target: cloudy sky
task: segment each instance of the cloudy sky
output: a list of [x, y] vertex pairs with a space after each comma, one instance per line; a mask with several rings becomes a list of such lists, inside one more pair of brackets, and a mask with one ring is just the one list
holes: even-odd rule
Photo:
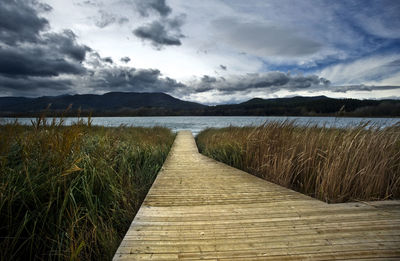
[[373, 98], [400, 98], [400, 0], [377, 0], [339, 1], [317, 0], [301, 1], [291, 0], [204, 0], [200, 1], [176, 0], [0, 0], [0, 96], [25, 96], [32, 97], [48, 95], [95, 93], [99, 94], [112, 91], [165, 92], [179, 98], [210, 104], [242, 101], [255, 97], [271, 98], [300, 95], [307, 96], [326, 95], [332, 97]]

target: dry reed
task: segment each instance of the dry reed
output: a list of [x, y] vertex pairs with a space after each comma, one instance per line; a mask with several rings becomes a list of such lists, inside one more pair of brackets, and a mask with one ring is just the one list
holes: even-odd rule
[[367, 124], [342, 129], [312, 126], [298, 126], [293, 122], [272, 122], [259, 127], [232, 127], [220, 129], [206, 129], [197, 136], [197, 142], [199, 149], [203, 154], [233, 166], [280, 185], [287, 187], [330, 203], [365, 200], [400, 199], [400, 124], [384, 128]]

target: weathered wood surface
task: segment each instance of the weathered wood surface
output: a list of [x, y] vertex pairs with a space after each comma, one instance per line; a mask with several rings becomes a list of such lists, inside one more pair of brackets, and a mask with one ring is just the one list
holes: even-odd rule
[[191, 132], [179, 132], [168, 158], [158, 176], [115, 255], [113, 260], [295, 260], [329, 260], [370, 259], [393, 260], [400, 259], [400, 201], [368, 202], [337, 204], [330, 205], [277, 185], [268, 182], [199, 154]]

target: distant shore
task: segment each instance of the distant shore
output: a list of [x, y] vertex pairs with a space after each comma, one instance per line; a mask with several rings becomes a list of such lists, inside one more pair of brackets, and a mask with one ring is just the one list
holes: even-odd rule
[[[127, 114], [111, 113], [98, 113], [89, 111], [85, 112], [73, 111], [74, 112], [65, 113], [61, 111], [57, 112], [50, 111], [46, 111], [46, 116], [50, 118], [57, 117], [61, 117], [76, 118], [78, 114], [81, 117], [180, 117], [185, 116], [208, 117], [210, 116], [215, 117], [221, 116], [222, 117], [230, 116], [241, 117], [255, 116], [264, 117], [323, 117], [364, 118], [400, 118], [400, 114], [392, 115], [367, 115], [348, 113], [339, 114], [335, 113], [325, 114], [305, 114], [301, 115], [295, 114], [285, 114], [283, 115], [279, 114], [275, 115], [253, 114], [208, 114], [192, 113], [194, 114], [186, 113], [173, 112], [147, 113], [131, 113]], [[40, 117], [45, 112], [41, 111], [41, 112], [29, 113], [7, 114], [0, 111], [0, 118], [33, 118]]]
[[341, 117], [400, 117], [400, 100], [391, 99], [377, 100], [339, 99], [323, 96], [305, 97], [299, 96], [288, 98], [278, 98], [268, 99], [254, 98], [244, 102], [233, 104], [207, 105], [181, 100], [164, 93], [124, 93], [112, 92], [101, 95], [88, 94], [84, 95], [68, 95], [32, 98], [16, 97], [0, 97], [0, 117], [38, 117], [45, 111], [47, 116], [56, 117], [62, 116], [71, 117], [75, 116], [112, 117], [191, 116], [268, 116]]

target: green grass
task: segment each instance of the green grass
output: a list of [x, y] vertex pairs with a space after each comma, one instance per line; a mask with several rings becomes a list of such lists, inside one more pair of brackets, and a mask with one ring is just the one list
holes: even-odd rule
[[127, 230], [166, 157], [173, 142], [175, 135], [168, 129], [159, 127], [149, 128], [140, 128], [122, 127], [115, 128], [95, 127], [82, 121], [71, 126], [64, 126], [60, 123], [51, 122], [47, 123], [41, 118], [28, 127], [15, 124], [0, 125], [0, 238], [1, 260], [110, 260]]
[[220, 129], [207, 129], [198, 134], [196, 139], [200, 152], [210, 157], [280, 185], [331, 203], [366, 200], [400, 199], [400, 124], [385, 128], [362, 125], [344, 129], [340, 129], [311, 126], [298, 126], [292, 122], [272, 122], [259, 127], [232, 127]]

